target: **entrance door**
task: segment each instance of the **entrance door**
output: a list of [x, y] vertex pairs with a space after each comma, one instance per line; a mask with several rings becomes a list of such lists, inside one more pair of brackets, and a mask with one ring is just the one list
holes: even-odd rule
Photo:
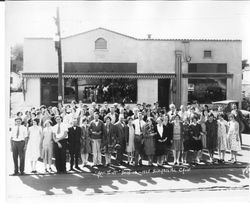
[[58, 102], [57, 99], [58, 96], [57, 79], [41, 79], [41, 103], [42, 105], [51, 106], [56, 106]]
[[169, 102], [169, 95], [170, 83], [170, 79], [158, 79], [158, 98], [159, 106], [162, 107], [166, 107], [168, 110]]

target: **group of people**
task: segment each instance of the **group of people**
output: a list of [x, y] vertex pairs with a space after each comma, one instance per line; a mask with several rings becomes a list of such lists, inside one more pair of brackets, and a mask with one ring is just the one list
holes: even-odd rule
[[[138, 166], [143, 164], [142, 160], [147, 160], [149, 167], [155, 163], [160, 167], [169, 162], [169, 154], [173, 153], [173, 165], [192, 164], [196, 164], [204, 160], [203, 152], [208, 151], [209, 156], [208, 163], [213, 163], [217, 160], [220, 164], [225, 162], [225, 154], [227, 150], [231, 152], [231, 162], [236, 164], [237, 158], [237, 153], [241, 148], [241, 141], [239, 124], [238, 120], [240, 113], [235, 104], [232, 107], [232, 111], [228, 114], [223, 112], [221, 106], [216, 110], [209, 110], [208, 105], [200, 106], [197, 104], [186, 106], [182, 105], [178, 110], [174, 104], [170, 104], [169, 109], [159, 107], [157, 101], [153, 106], [145, 103], [136, 105], [132, 110], [129, 105], [115, 103], [114, 105], [109, 106], [107, 102], [102, 105], [97, 105], [94, 101], [90, 106], [84, 105], [81, 101], [77, 104], [74, 100], [72, 103], [64, 106], [52, 107], [41, 106], [39, 109], [32, 108], [24, 113], [18, 112], [15, 121], [15, 125], [11, 131], [11, 149], [13, 154], [14, 168], [14, 175], [24, 174], [24, 164], [25, 158], [29, 160], [31, 164], [32, 173], [37, 173], [36, 164], [39, 158], [43, 159], [45, 172], [51, 172], [52, 158], [55, 158], [55, 166], [58, 173], [66, 173], [66, 154], [69, 153], [70, 159], [70, 171], [81, 170], [79, 166], [79, 159], [81, 158], [83, 168], [90, 164], [89, 160], [92, 159], [93, 167], [105, 166], [110, 167], [112, 156], [115, 159], [114, 164], [119, 165], [125, 164]], [[219, 159], [214, 158], [215, 151], [218, 151]], [[102, 155], [105, 156], [105, 163], [102, 162]], [[18, 164], [18, 157], [20, 160], [20, 167]], [[90, 153], [93, 157], [89, 158]]]

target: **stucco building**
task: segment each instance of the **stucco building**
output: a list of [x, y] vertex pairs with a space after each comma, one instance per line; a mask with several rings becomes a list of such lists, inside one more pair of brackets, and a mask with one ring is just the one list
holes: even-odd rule
[[[157, 101], [163, 106], [167, 106], [174, 101], [177, 105], [190, 103], [195, 100], [201, 103], [210, 103], [217, 100], [232, 99], [241, 100], [241, 40], [230, 40], [154, 39], [150, 37], [146, 39], [135, 38], [103, 28], [98, 28], [93, 30], [62, 38], [62, 56], [63, 66], [64, 102], [68, 103], [73, 99], [87, 103], [94, 101], [101, 103], [105, 101], [109, 103], [122, 102], [135, 104], [144, 102], [152, 104]], [[57, 103], [57, 84], [58, 60], [53, 38], [25, 38], [24, 43], [24, 68], [23, 73], [26, 95], [26, 104], [30, 106], [38, 106], [42, 104], [52, 105]]]

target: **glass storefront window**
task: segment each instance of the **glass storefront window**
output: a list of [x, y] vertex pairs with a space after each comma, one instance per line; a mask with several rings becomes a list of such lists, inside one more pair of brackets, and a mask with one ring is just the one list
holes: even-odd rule
[[226, 85], [227, 87], [226, 79], [208, 78], [210, 79], [188, 79], [188, 103], [193, 103], [193, 101], [198, 101], [199, 103], [206, 104], [212, 103], [214, 101], [226, 100]]
[[69, 103], [73, 100], [78, 100], [76, 101], [82, 100], [83, 103], [93, 103], [91, 102], [103, 103], [105, 100], [109, 103], [115, 103], [113, 102], [122, 103], [120, 102], [129, 103], [137, 103], [137, 79], [82, 79], [78, 79], [65, 79], [64, 82], [65, 85], [64, 94], [65, 103]]

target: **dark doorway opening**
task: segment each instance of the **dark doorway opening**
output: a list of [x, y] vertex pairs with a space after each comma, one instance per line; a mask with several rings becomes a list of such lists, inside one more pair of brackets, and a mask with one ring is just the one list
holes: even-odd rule
[[58, 100], [57, 102], [58, 94], [58, 80], [56, 79], [43, 79], [42, 77], [41, 82], [41, 103], [42, 105], [51, 106], [57, 106]]
[[158, 98], [159, 106], [162, 107], [166, 107], [168, 110], [169, 105], [169, 101], [170, 79], [158, 79]]

